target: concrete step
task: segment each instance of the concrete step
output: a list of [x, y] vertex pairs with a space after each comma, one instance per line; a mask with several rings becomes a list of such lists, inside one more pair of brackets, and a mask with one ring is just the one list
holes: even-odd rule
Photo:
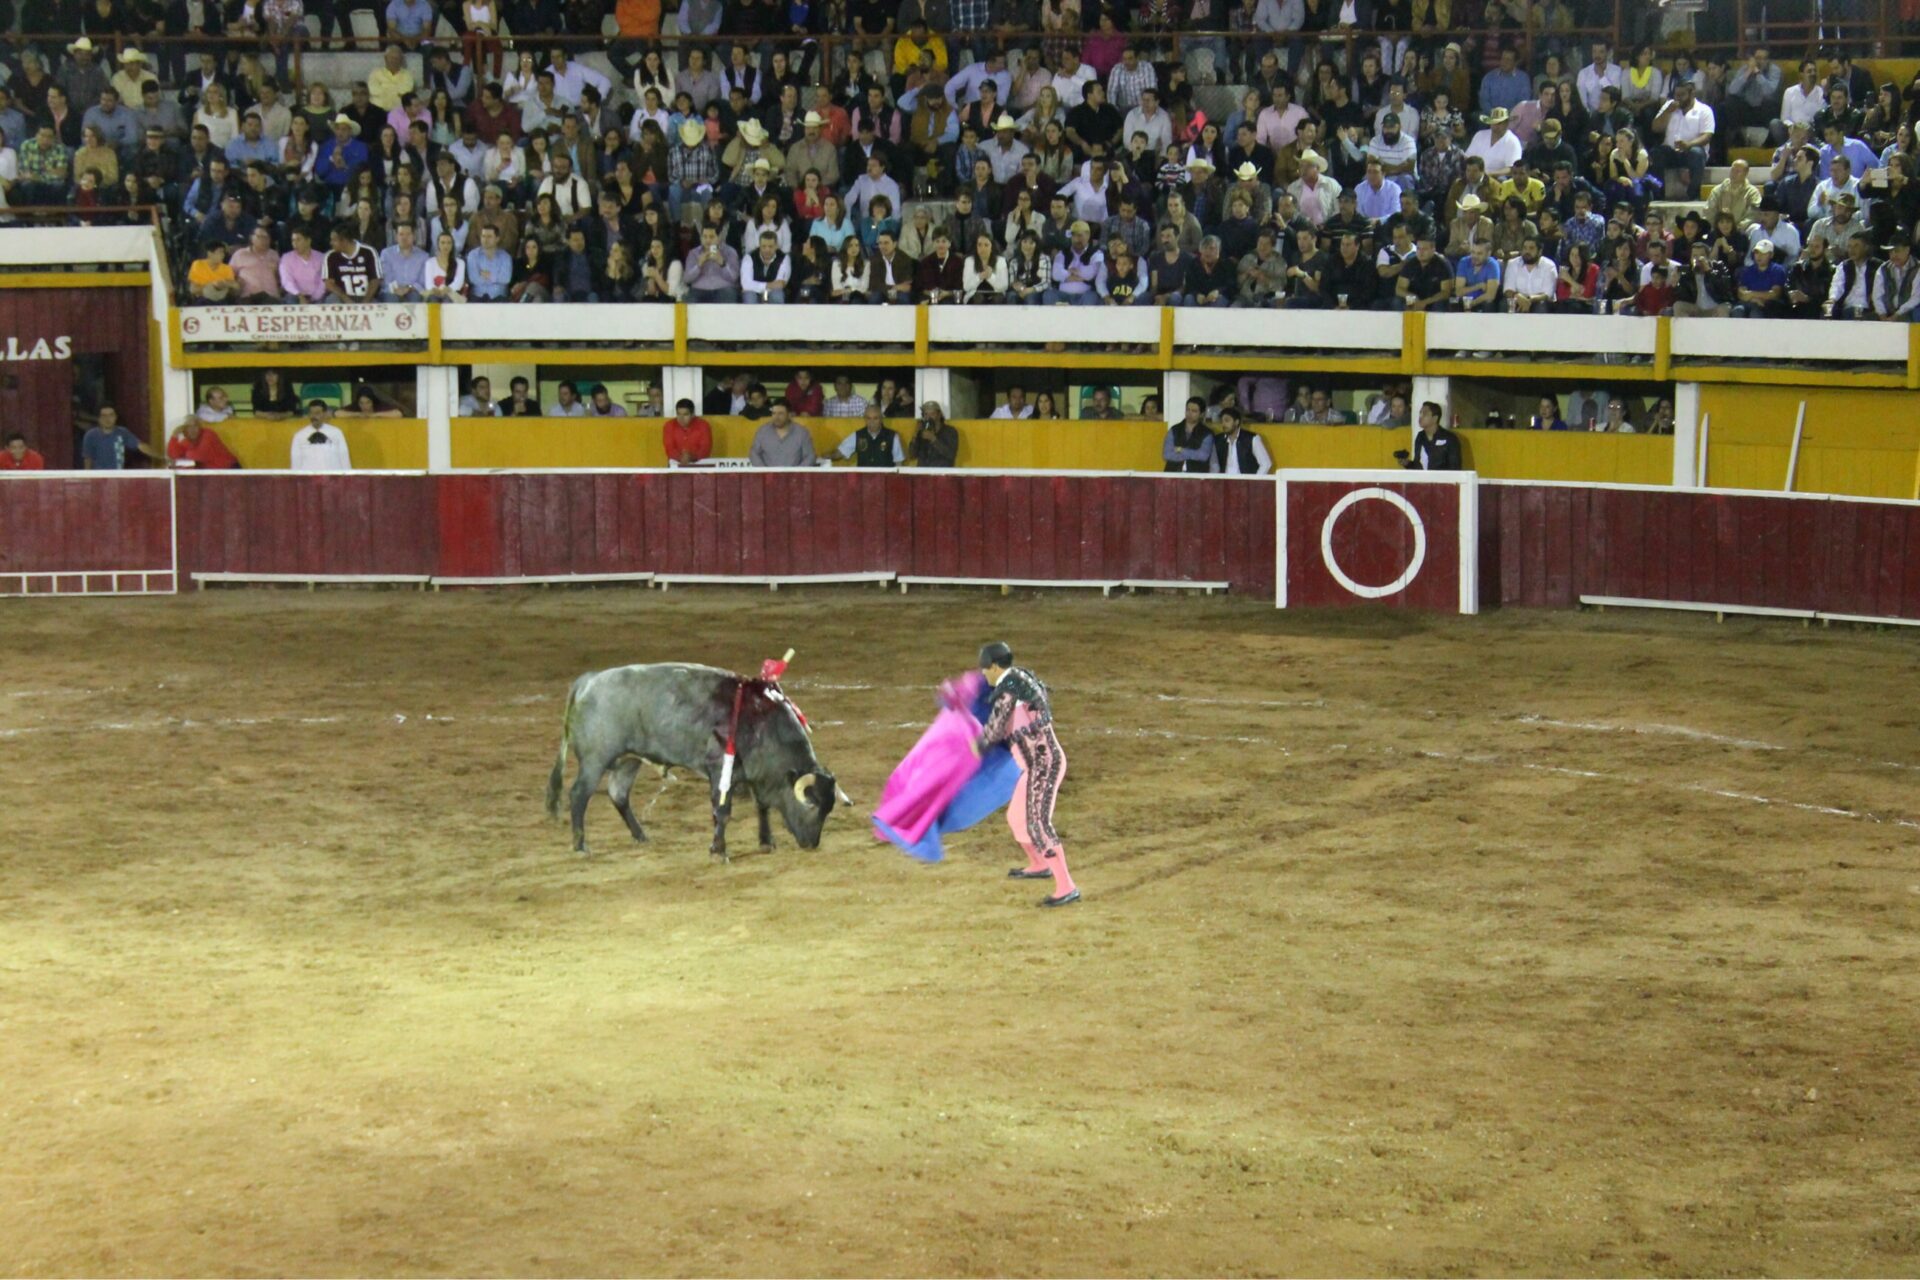
[[1687, 201], [1649, 201], [1649, 211], [1656, 211], [1662, 214], [1667, 227], [1672, 230], [1688, 212], [1698, 212], [1704, 214], [1707, 206], [1705, 200], [1691, 200]]

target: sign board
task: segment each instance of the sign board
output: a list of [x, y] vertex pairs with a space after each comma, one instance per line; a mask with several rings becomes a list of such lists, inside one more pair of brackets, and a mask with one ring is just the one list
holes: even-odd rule
[[328, 344], [352, 342], [425, 342], [427, 338], [426, 308], [421, 304], [358, 304], [252, 305], [187, 307], [179, 312], [183, 344], [282, 342]]

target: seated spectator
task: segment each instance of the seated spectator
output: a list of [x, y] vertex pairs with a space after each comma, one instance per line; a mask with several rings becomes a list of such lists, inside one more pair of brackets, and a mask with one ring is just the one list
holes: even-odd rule
[[749, 304], [781, 304], [786, 301], [791, 269], [791, 256], [780, 248], [777, 233], [771, 230], [759, 231], [755, 252], [740, 260], [740, 300]]
[[1872, 319], [1875, 315], [1872, 297], [1872, 287], [1880, 264], [1871, 256], [1872, 244], [1866, 231], [1860, 230], [1853, 233], [1846, 243], [1847, 257], [1836, 265], [1827, 299], [1826, 314], [1836, 319]]
[[301, 405], [293, 385], [280, 368], [269, 367], [260, 371], [253, 380], [250, 395], [249, 415], [253, 417], [272, 420], [292, 417], [300, 412]]
[[1507, 262], [1501, 289], [1510, 312], [1548, 311], [1558, 298], [1560, 280], [1557, 264], [1542, 255], [1538, 236], [1529, 236], [1524, 239], [1520, 254]]
[[1637, 430], [1629, 419], [1626, 405], [1624, 400], [1616, 396], [1609, 399], [1604, 418], [1594, 423], [1593, 431], [1620, 434], [1636, 434]]
[[922, 414], [916, 423], [912, 452], [916, 465], [925, 468], [951, 468], [956, 465], [959, 440], [957, 431], [945, 418], [943, 408], [935, 401], [929, 399], [922, 408]]
[[166, 455], [173, 466], [188, 466], [198, 469], [238, 469], [239, 463], [215, 431], [206, 425], [208, 420], [197, 414], [185, 419], [167, 441]]
[[1080, 416], [1083, 420], [1121, 420], [1125, 415], [1113, 404], [1113, 393], [1111, 387], [1099, 386], [1092, 391], [1090, 400], [1082, 409]]
[[1349, 425], [1348, 414], [1332, 405], [1330, 392], [1324, 388], [1313, 388], [1306, 391], [1306, 403], [1304, 407], [1297, 407], [1288, 411], [1286, 420], [1301, 425]]
[[1046, 292], [1045, 301], [1050, 305], [1093, 305], [1099, 303], [1106, 270], [1105, 254], [1090, 243], [1091, 227], [1084, 219], [1071, 223], [1069, 244], [1056, 255], [1052, 269], [1053, 288]]
[[403, 221], [394, 228], [394, 242], [380, 251], [377, 259], [382, 299], [395, 302], [414, 302], [423, 300], [425, 287], [424, 278], [429, 259], [427, 254], [418, 247], [416, 226], [410, 221]]
[[1404, 310], [1432, 311], [1445, 310], [1454, 295], [1454, 268], [1436, 251], [1435, 232], [1429, 226], [1418, 236], [1414, 258], [1403, 262], [1396, 285], [1396, 291]]
[[290, 303], [311, 303], [323, 301], [327, 298], [326, 256], [314, 249], [310, 231], [305, 225], [295, 224], [290, 230], [291, 249], [279, 259], [279, 278], [283, 301]]
[[589, 415], [588, 407], [580, 398], [576, 387], [571, 381], [561, 380], [556, 387], [556, 403], [546, 408], [546, 417], [584, 417]]
[[1276, 247], [1276, 232], [1270, 225], [1259, 228], [1253, 250], [1240, 259], [1238, 270], [1238, 290], [1232, 305], [1238, 308], [1264, 308], [1278, 306], [1288, 284], [1289, 263]]
[[738, 255], [731, 247], [721, 243], [716, 229], [710, 225], [702, 226], [700, 244], [688, 256], [683, 277], [689, 301], [697, 303], [731, 303], [740, 301], [740, 265]]
[[330, 411], [325, 401], [313, 398], [308, 405], [308, 421], [299, 428], [291, 442], [289, 468], [296, 471], [346, 471], [351, 469], [350, 453], [344, 434], [330, 421]]
[[492, 417], [503, 416], [501, 408], [492, 400], [490, 379], [484, 376], [477, 376], [472, 379], [469, 391], [461, 397], [456, 412], [457, 417]]
[[964, 262], [952, 250], [951, 237], [944, 226], [933, 231], [932, 251], [918, 262], [915, 273], [915, 291], [921, 300], [931, 304], [962, 301], [965, 279]]
[[757, 381], [749, 383], [747, 390], [747, 403], [741, 411], [741, 416], [749, 420], [761, 420], [772, 416], [773, 410], [765, 386]]
[[1753, 244], [1751, 262], [1741, 268], [1737, 278], [1736, 301], [1731, 309], [1735, 317], [1780, 318], [1786, 314], [1788, 271], [1775, 260], [1775, 248], [1770, 240], [1762, 238]]
[[1677, 317], [1725, 317], [1729, 315], [1736, 291], [1731, 272], [1725, 263], [1714, 257], [1709, 243], [1704, 240], [1693, 240], [1689, 246], [1689, 260], [1677, 279], [1673, 314]]
[[704, 417], [696, 416], [694, 402], [688, 398], [682, 398], [676, 403], [675, 416], [663, 425], [663, 446], [670, 465], [692, 466], [710, 457], [712, 452], [712, 429]]
[[1014, 420], [1031, 418], [1034, 414], [1034, 407], [1027, 401], [1024, 387], [1014, 383], [1008, 390], [1006, 401], [995, 408], [988, 416], [992, 419]]
[[[1652, 127], [1665, 138], [1654, 159], [1655, 170], [1665, 184], [1667, 198], [1684, 200], [1694, 198], [1704, 174], [1708, 150], [1714, 142], [1715, 118], [1712, 107], [1696, 100], [1694, 83], [1683, 78], [1672, 86], [1672, 95], [1655, 114]], [[1673, 179], [1682, 175], [1685, 179], [1677, 184]]]
[[1446, 244], [1450, 256], [1463, 257], [1476, 243], [1486, 243], [1490, 250], [1494, 230], [1493, 221], [1482, 212], [1483, 206], [1480, 197], [1469, 190], [1457, 202], [1458, 214], [1449, 225]]
[[910, 305], [914, 300], [914, 283], [917, 266], [913, 259], [899, 249], [895, 235], [889, 230], [883, 230], [877, 236], [876, 247], [869, 264], [870, 290], [867, 301], [876, 304], [891, 304]]
[[814, 380], [810, 370], [799, 369], [782, 394], [794, 416], [822, 416], [825, 402], [823, 389]]
[[1198, 255], [1188, 265], [1183, 292], [1172, 299], [1172, 305], [1188, 306], [1230, 307], [1237, 294], [1237, 264], [1228, 262], [1222, 255], [1218, 236], [1207, 236], [1200, 243]]
[[786, 404], [782, 401], [772, 405], [768, 420], [757, 431], [750, 448], [749, 464], [756, 467], [811, 467], [817, 460], [811, 437], [806, 428], [793, 422]]
[[527, 417], [543, 416], [539, 403], [531, 397], [529, 380], [523, 376], [515, 376], [510, 383], [510, 396], [498, 403], [499, 416], [506, 417], [520, 416]]
[[195, 416], [201, 422], [211, 424], [225, 421], [235, 416], [229, 395], [224, 387], [214, 386], [206, 390], [202, 404], [196, 409]]
[[905, 452], [898, 434], [886, 425], [879, 405], [869, 404], [866, 408], [862, 427], [845, 437], [837, 449], [838, 456], [843, 459], [853, 458], [859, 467], [897, 467], [905, 464]]
[[45, 459], [41, 453], [28, 447], [25, 435], [17, 430], [7, 432], [4, 439], [4, 447], [0, 449], [0, 471], [39, 471], [45, 469]]
[[205, 256], [193, 262], [189, 269], [188, 279], [189, 291], [193, 302], [204, 304], [219, 304], [232, 302], [236, 299], [239, 287], [236, 274], [227, 261], [228, 247], [224, 242], [215, 241], [207, 246]]
[[1486, 127], [1475, 134], [1466, 149], [1466, 156], [1482, 160], [1487, 176], [1497, 179], [1506, 177], [1515, 163], [1522, 158], [1524, 149], [1522, 141], [1509, 127], [1510, 112], [1504, 108], [1496, 108], [1483, 116]]
[[1554, 396], [1541, 396], [1538, 402], [1536, 413], [1529, 423], [1531, 429], [1547, 431], [1566, 431], [1571, 429], [1562, 416], [1559, 404]]
[[1881, 320], [1910, 323], [1920, 319], [1920, 264], [1916, 264], [1908, 234], [1903, 231], [1880, 249], [1886, 255], [1875, 281], [1873, 292], [1873, 307], [1875, 315]]
[[380, 285], [377, 257], [374, 250], [358, 240], [346, 223], [334, 226], [332, 233], [332, 250], [325, 256], [326, 292], [333, 300], [341, 302], [362, 302], [374, 300]]
[[1221, 408], [1218, 416], [1219, 432], [1213, 436], [1214, 457], [1211, 464], [1213, 472], [1229, 475], [1265, 475], [1272, 470], [1272, 459], [1264, 441], [1255, 433], [1244, 430], [1240, 410], [1229, 405]]
[[1580, 244], [1566, 245], [1557, 273], [1557, 284], [1554, 310], [1566, 314], [1597, 314], [1601, 295], [1601, 273], [1590, 252]]
[[381, 396], [369, 384], [361, 383], [354, 387], [348, 404], [338, 411], [337, 417], [350, 418], [401, 418], [403, 414], [399, 406]]
[[1491, 259], [1491, 244], [1486, 240], [1474, 240], [1468, 255], [1460, 259], [1455, 268], [1455, 305], [1464, 312], [1485, 312], [1493, 310], [1497, 304], [1501, 283], [1501, 267]]
[[628, 417], [626, 408], [612, 401], [608, 388], [602, 383], [596, 383], [590, 390], [585, 417]]
[[[466, 301], [467, 281], [466, 262], [460, 257], [453, 232], [441, 229], [436, 238], [435, 250], [421, 272], [421, 299], [431, 302], [458, 303]], [[523, 263], [515, 262], [513, 276], [515, 285], [526, 281], [531, 287], [520, 295], [517, 300], [545, 301], [549, 296], [539, 274], [522, 270]], [[530, 238], [524, 243], [537, 264], [540, 254], [538, 242]], [[484, 243], [489, 232], [499, 235], [497, 228], [490, 226], [482, 229], [481, 238]], [[537, 286], [538, 296], [531, 296]], [[510, 285], [509, 296], [514, 296]]]
[[1379, 293], [1379, 273], [1374, 261], [1359, 252], [1359, 238], [1356, 234], [1346, 233], [1340, 237], [1336, 251], [1328, 261], [1319, 289], [1320, 305], [1339, 311], [1363, 311], [1372, 309]]
[[235, 278], [235, 295], [240, 302], [251, 304], [276, 304], [282, 301], [280, 267], [281, 255], [272, 248], [272, 233], [267, 226], [254, 226], [248, 244], [233, 255], [228, 265]]

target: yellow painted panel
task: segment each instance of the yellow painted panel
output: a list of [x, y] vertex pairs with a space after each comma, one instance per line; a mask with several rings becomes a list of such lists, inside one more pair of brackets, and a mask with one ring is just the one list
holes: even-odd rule
[[1400, 464], [1391, 456], [1394, 450], [1408, 448], [1409, 434], [1408, 429], [1371, 426], [1337, 426], [1280, 425], [1262, 428], [1261, 433], [1278, 468], [1358, 469], [1396, 468]]
[[[416, 419], [369, 419], [335, 418], [334, 423], [345, 436], [355, 469], [425, 470], [427, 463], [426, 422]], [[291, 443], [303, 419], [278, 420], [233, 418], [212, 428], [248, 470], [285, 469], [289, 463]]]
[[1461, 432], [1465, 463], [1486, 478], [1612, 483], [1663, 484], [1671, 482], [1673, 437], [1668, 436], [1600, 434], [1587, 432], [1547, 432], [1527, 430], [1470, 430]]
[[[664, 419], [652, 417], [609, 418], [455, 418], [451, 425], [451, 460], [455, 468], [658, 468], [666, 466], [663, 438]], [[715, 457], [745, 457], [760, 423], [736, 417], [711, 417]], [[805, 421], [817, 451], [823, 454], [834, 448], [857, 423], [825, 419]]]
[[1785, 484], [1796, 415], [1803, 400], [1807, 407], [1795, 491], [1876, 497], [1913, 498], [1916, 460], [1920, 460], [1920, 394], [1903, 390], [1771, 387], [1740, 385], [1707, 385], [1701, 387], [1701, 409], [1710, 418], [1708, 480], [1714, 487], [1780, 490]]

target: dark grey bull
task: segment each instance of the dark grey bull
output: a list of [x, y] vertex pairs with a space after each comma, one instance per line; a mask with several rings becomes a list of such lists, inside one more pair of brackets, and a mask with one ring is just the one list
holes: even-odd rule
[[[609, 775], [609, 796], [637, 843], [648, 839], [629, 802], [632, 788], [642, 764], [689, 769], [708, 778], [714, 825], [711, 853], [726, 857], [725, 834], [733, 794], [744, 788], [756, 805], [761, 849], [773, 847], [770, 813], [776, 806], [801, 848], [818, 848], [822, 827], [836, 800], [836, 779], [817, 761], [810, 740], [791, 704], [769, 684], [702, 665], [669, 663], [628, 666], [584, 674], [573, 683], [565, 709], [560, 749], [547, 784], [547, 813], [556, 820], [569, 750], [580, 764], [570, 795], [574, 852], [586, 855], [585, 810], [604, 773]], [[736, 760], [727, 794], [721, 794], [723, 760], [737, 692], [744, 684], [735, 736]]]

